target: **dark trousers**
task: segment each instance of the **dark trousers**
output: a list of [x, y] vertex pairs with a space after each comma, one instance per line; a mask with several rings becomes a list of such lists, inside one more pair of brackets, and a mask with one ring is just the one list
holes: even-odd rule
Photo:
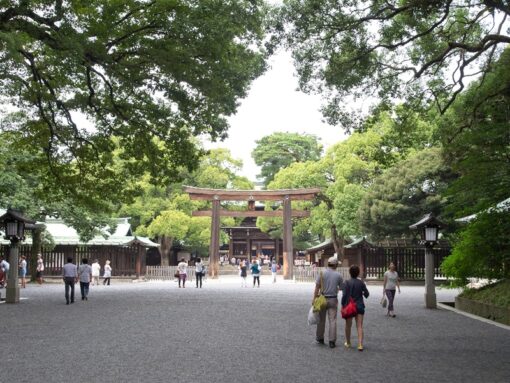
[[253, 285], [254, 287], [257, 280], [258, 286], [260, 286], [260, 276], [254, 276], [253, 279]]
[[180, 274], [179, 277], [179, 287], [181, 287], [181, 280], [182, 282], [182, 286], [185, 287], [185, 284], [187, 275], [185, 274]]
[[394, 309], [394, 305], [393, 305], [396, 292], [396, 290], [390, 290], [386, 289], [385, 292], [388, 299], [388, 311], [393, 311]]
[[103, 285], [110, 285], [110, 279], [112, 278], [108, 277], [106, 278], [104, 278]]
[[86, 298], [88, 297], [89, 289], [90, 282], [80, 282], [80, 287], [82, 299]]
[[[64, 278], [65, 288], [65, 295], [66, 301], [67, 303], [72, 302], [74, 302], [75, 286], [75, 278], [73, 277], [66, 277]], [[71, 293], [70, 297], [69, 295], [69, 289]]]
[[200, 283], [200, 289], [202, 286], [202, 279], [203, 275], [201, 271], [200, 273], [196, 273], [196, 285], [198, 288]]

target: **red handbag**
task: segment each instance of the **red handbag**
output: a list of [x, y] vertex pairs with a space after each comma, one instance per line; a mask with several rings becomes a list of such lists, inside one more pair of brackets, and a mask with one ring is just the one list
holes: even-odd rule
[[356, 302], [352, 299], [354, 298], [350, 297], [349, 300], [348, 304], [341, 308], [341, 314], [342, 318], [346, 319], [354, 317], [357, 315], [357, 307]]
[[[353, 296], [350, 296], [349, 301], [345, 306], [341, 308], [341, 314], [342, 318], [346, 319], [354, 317], [357, 315], [357, 307], [356, 303], [352, 297]], [[349, 295], [353, 294], [352, 293], [352, 287], [351, 285], [350, 293]]]

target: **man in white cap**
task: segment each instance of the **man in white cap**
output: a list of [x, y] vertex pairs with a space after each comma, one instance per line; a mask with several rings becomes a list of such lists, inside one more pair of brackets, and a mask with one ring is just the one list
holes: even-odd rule
[[327, 304], [326, 309], [319, 311], [319, 323], [317, 324], [316, 339], [317, 343], [324, 344], [324, 339], [326, 320], [326, 313], [328, 314], [329, 328], [329, 334], [328, 339], [330, 348], [336, 347], [337, 331], [338, 292], [343, 288], [343, 278], [336, 270], [338, 266], [338, 260], [335, 256], [328, 259], [328, 268], [317, 276], [313, 300], [323, 294], [327, 300]]

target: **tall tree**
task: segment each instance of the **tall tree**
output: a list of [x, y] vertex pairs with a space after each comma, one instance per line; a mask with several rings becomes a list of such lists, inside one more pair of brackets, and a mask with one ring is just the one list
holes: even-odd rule
[[262, 73], [265, 67], [265, 55], [262, 45], [266, 8], [262, 0], [195, 1], [191, 0], [133, 0], [123, 1], [93, 0], [86, 2], [75, 0], [45, 0], [21, 1], [7, 0], [0, 3], [0, 94], [24, 114], [7, 128], [23, 133], [18, 139], [18, 146], [37, 149], [42, 153], [52, 182], [69, 194], [82, 192], [76, 203], [80, 203], [82, 198], [95, 196], [97, 200], [123, 197], [122, 175], [115, 174], [113, 151], [125, 162], [124, 175], [140, 176], [148, 172], [151, 181], [161, 185], [175, 180], [181, 168], [194, 169], [201, 153], [192, 137], [206, 133], [214, 139], [225, 137], [228, 126], [226, 117], [236, 112], [237, 100], [245, 96], [250, 82]]
[[279, 170], [284, 168], [295, 162], [317, 161], [321, 156], [322, 152], [322, 146], [318, 141], [318, 137], [310, 134], [301, 134], [285, 132], [277, 132], [264, 137], [256, 141], [256, 146], [252, 153], [252, 156], [256, 164], [261, 167], [261, 172], [258, 176], [262, 178], [266, 186], [273, 180], [275, 175]]
[[406, 234], [412, 235], [409, 230], [409, 225], [414, 222], [425, 213], [432, 212], [437, 216], [441, 214], [446, 205], [445, 191], [455, 176], [448, 165], [444, 161], [441, 148], [430, 148], [415, 153], [408, 158], [397, 163], [392, 167], [385, 170], [383, 174], [376, 178], [364, 196], [358, 210], [362, 231], [376, 240], [387, 236], [394, 237], [399, 237]]
[[332, 124], [341, 121], [347, 124], [353, 124], [352, 114], [344, 107], [346, 99], [351, 96], [355, 98], [371, 95], [389, 99], [398, 97], [409, 102], [413, 99], [433, 99], [441, 111], [446, 110], [465, 87], [469, 78], [479, 72], [487, 73], [504, 48], [510, 44], [507, 19], [510, 15], [510, 4], [503, 0], [432, 0], [428, 1], [416, 0], [286, 0], [275, 20], [275, 41], [282, 39], [292, 51], [300, 81], [300, 88], [306, 92], [320, 92], [330, 101], [323, 109], [323, 113]]

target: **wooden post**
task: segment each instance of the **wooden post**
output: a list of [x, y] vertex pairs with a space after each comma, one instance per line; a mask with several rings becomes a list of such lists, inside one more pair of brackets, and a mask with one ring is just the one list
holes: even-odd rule
[[135, 269], [137, 279], [139, 279], [141, 275], [142, 261], [142, 257], [144, 253], [144, 247], [139, 244], [138, 243], [138, 247], [137, 251]]
[[212, 209], [211, 232], [211, 238], [209, 250], [209, 276], [214, 279], [218, 278], [219, 272], [219, 254], [220, 220], [219, 209], [220, 211], [220, 200], [216, 195], [212, 202]]
[[291, 201], [290, 196], [286, 195], [284, 198], [283, 203], [284, 210], [283, 217], [283, 274], [285, 280], [293, 279], [293, 246], [292, 233], [291, 210]]

